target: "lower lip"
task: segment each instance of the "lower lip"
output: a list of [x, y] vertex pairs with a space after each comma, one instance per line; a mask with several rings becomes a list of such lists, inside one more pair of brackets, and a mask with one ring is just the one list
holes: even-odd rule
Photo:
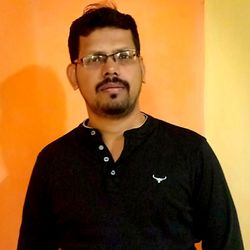
[[100, 91], [103, 92], [112, 93], [112, 94], [120, 92], [125, 89], [123, 88], [125, 87], [109, 87], [111, 88], [106, 88]]

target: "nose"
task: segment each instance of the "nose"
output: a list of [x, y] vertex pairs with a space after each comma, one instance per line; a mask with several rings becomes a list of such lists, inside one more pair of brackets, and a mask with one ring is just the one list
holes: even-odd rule
[[119, 66], [115, 61], [113, 57], [108, 57], [106, 62], [102, 67], [102, 74], [105, 78], [106, 77], [110, 75], [114, 75], [119, 76], [120, 72], [119, 71]]

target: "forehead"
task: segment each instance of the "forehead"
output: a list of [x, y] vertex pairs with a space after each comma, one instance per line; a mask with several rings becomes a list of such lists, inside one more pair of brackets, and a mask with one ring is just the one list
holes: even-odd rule
[[102, 28], [94, 30], [94, 31], [87, 36], [81, 36], [80, 38], [79, 49], [80, 54], [82, 54], [99, 51], [107, 52], [111, 52], [119, 49], [130, 48], [134, 48], [135, 46], [133, 40], [131, 31], [129, 30], [122, 29], [109, 27], [110, 28]]

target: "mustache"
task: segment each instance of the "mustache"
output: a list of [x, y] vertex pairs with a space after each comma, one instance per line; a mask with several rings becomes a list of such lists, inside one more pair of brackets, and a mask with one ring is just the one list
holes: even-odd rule
[[119, 79], [121, 78], [114, 76], [116, 77], [113, 77], [109, 76], [111, 77], [106, 77], [103, 81], [99, 82], [96, 86], [96, 92], [98, 92], [100, 88], [106, 84], [111, 83], [118, 83], [124, 87], [128, 90], [129, 90], [130, 86], [129, 88], [129, 83], [125, 80]]

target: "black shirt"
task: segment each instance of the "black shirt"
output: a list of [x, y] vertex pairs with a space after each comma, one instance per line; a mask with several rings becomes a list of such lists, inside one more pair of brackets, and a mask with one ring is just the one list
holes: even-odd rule
[[101, 134], [95, 129], [81, 125], [59, 139], [46, 146], [39, 155], [32, 174], [26, 197], [18, 246], [18, 250], [55, 250], [59, 248], [66, 250], [86, 249], [115, 250], [133, 249], [138, 250], [187, 250], [195, 249], [194, 244], [202, 239], [204, 250], [211, 249], [239, 250], [243, 249], [241, 236], [236, 211], [220, 165], [205, 138], [187, 129], [181, 128], [148, 116], [147, 121], [139, 128], [129, 130], [124, 133], [125, 141], [124, 148], [119, 159], [115, 162], [102, 140]]

